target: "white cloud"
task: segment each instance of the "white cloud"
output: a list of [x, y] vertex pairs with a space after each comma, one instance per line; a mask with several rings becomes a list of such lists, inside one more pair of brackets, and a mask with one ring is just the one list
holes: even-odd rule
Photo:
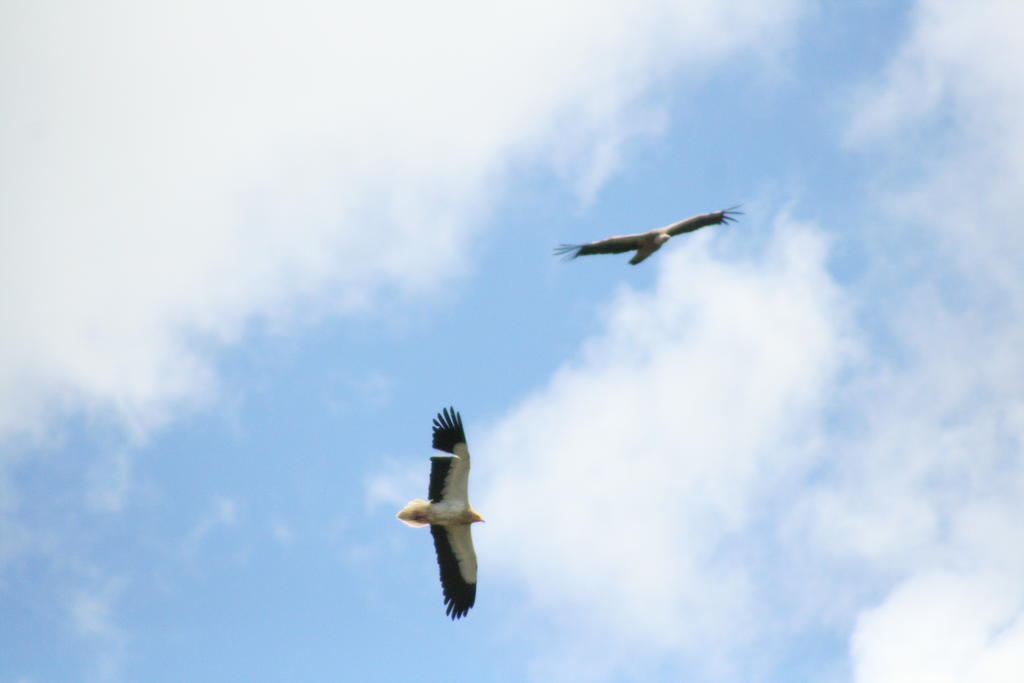
[[[1024, 372], [1024, 239], [1024, 196], [1019, 191], [1024, 179], [1024, 84], [1004, 67], [1024, 58], [1019, 37], [1024, 8], [1019, 3], [991, 0], [970, 6], [945, 0], [928, 0], [918, 3], [909, 37], [888, 68], [888, 79], [866, 97], [851, 126], [857, 144], [867, 147], [870, 138], [899, 150], [879, 172], [892, 183], [877, 199], [888, 219], [902, 229], [903, 249], [897, 256], [876, 252], [874, 279], [858, 296], [873, 297], [896, 343], [899, 360], [864, 369], [849, 392], [848, 406], [857, 410], [865, 430], [846, 446], [858, 456], [843, 459], [814, 516], [827, 546], [866, 558], [884, 569], [916, 570], [932, 562], [952, 563], [963, 569], [1023, 570], [1022, 553], [1006, 543], [1007, 519], [1019, 518], [1024, 487], [1024, 389], [1018, 379]], [[900, 257], [919, 259], [922, 254], [929, 260], [907, 269]], [[913, 137], [914, 127], [935, 133], [925, 142]]]
[[849, 349], [843, 337], [847, 308], [824, 268], [826, 250], [820, 231], [785, 218], [775, 227], [766, 252], [752, 261], [725, 262], [712, 256], [711, 233], [698, 234], [658, 255], [659, 280], [653, 293], [624, 288], [607, 309], [604, 331], [585, 345], [578, 359], [562, 368], [545, 388], [526, 401], [473, 447], [479, 452], [477, 507], [492, 520], [478, 542], [489, 575], [524, 583], [535, 608], [574, 615], [568, 627], [589, 637], [588, 648], [622, 654], [615, 667], [641, 652], [699, 654], [703, 665], [728, 669], [733, 649], [763, 634], [758, 595], [761, 581], [749, 564], [760, 541], [747, 542], [776, 495], [800, 477], [809, 460], [806, 425], [816, 423], [833, 376]]
[[[1020, 308], [1024, 236], [1019, 217], [1024, 201], [1019, 190], [1024, 183], [1024, 140], [1020, 134], [1024, 117], [1024, 87], [1009, 65], [1024, 62], [1024, 44], [1021, 40], [1024, 6], [1014, 0], [986, 0], [968, 5], [950, 0], [921, 0], [915, 7], [910, 35], [886, 69], [885, 78], [862, 93], [849, 129], [848, 139], [859, 149], [886, 148], [895, 150], [889, 167], [881, 166], [877, 180], [889, 189], [884, 195], [887, 209], [909, 227], [920, 226], [924, 233], [914, 236], [930, 243], [937, 240], [944, 251], [940, 255], [972, 276], [972, 288], [1012, 288], [1016, 296], [1005, 304]], [[937, 268], [927, 274], [934, 277], [943, 269]]]
[[1016, 683], [1024, 670], [1024, 600], [1018, 574], [1009, 575], [960, 577], [947, 574], [929, 574], [916, 577], [896, 588], [883, 604], [863, 613], [858, 620], [852, 641], [856, 683], [887, 683], [894, 680], [903, 683]]
[[780, 43], [795, 17], [798, 0], [718, 2], [519, 3], [505, 8], [469, 2], [416, 3], [242, 2], [225, 0], [160, 6], [107, 3], [5, 6], [0, 83], [3, 100], [0, 242], [0, 435], [47, 428], [47, 416], [75, 410], [111, 416], [139, 436], [216, 386], [204, 351], [237, 338], [253, 320], [277, 323], [310, 314], [343, 312], [367, 306], [382, 290], [423, 294], [458, 271], [472, 251], [464, 239], [499, 193], [496, 184], [511, 163], [551, 164], [591, 194], [614, 166], [617, 148], [637, 132], [656, 129], [658, 109], [644, 98], [651, 84], [685, 67], [698, 73], [740, 51], [768, 53]]
[[901, 244], [902, 262], [878, 252], [873, 287], [901, 360], [884, 364], [882, 372], [864, 372], [850, 392], [852, 405], [858, 405], [864, 431], [844, 444], [831, 476], [795, 514], [827, 556], [857, 563], [875, 579], [854, 589], [863, 592], [902, 580], [882, 605], [860, 614], [851, 652], [859, 681], [997, 681], [1018, 679], [1024, 662], [1023, 605], [1018, 586], [1024, 563], [1018, 523], [1024, 516], [1024, 362], [1024, 200], [1024, 83], [1006, 66], [1024, 60], [1021, 28], [1024, 10], [1020, 3], [991, 0], [968, 6], [948, 0], [924, 0], [916, 6], [909, 37], [888, 68], [884, 84], [867, 92], [851, 126], [851, 140], [863, 150], [876, 143], [897, 150], [880, 169], [878, 202], [887, 221], [903, 228], [900, 238], [880, 236], [883, 245]]

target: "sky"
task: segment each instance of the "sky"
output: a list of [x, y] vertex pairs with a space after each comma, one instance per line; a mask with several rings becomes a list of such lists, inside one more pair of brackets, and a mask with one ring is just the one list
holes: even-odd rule
[[[1024, 674], [1024, 84], [1024, 6], [1015, 0], [823, 2], [788, 0], [473, 3], [197, 2], [10, 2], [0, 8], [0, 586], [0, 681], [623, 681], [1018, 682]], [[432, 416], [449, 404], [461, 412], [473, 454], [472, 503], [488, 521], [473, 528], [480, 569], [476, 607], [457, 623], [445, 618], [431, 538], [393, 518], [404, 503], [427, 493]], [[558, 260], [553, 247], [646, 230], [740, 203], [739, 222], [678, 237], [635, 268], [625, 255]]]

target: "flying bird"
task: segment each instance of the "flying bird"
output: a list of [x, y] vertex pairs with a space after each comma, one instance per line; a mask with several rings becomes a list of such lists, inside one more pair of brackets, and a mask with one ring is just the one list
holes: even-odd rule
[[636, 266], [660, 248], [672, 237], [682, 233], [691, 232], [706, 226], [735, 222], [735, 215], [743, 215], [736, 206], [725, 210], [697, 215], [664, 227], [637, 234], [612, 237], [582, 245], [562, 244], [553, 251], [557, 255], [568, 254], [567, 258], [572, 259], [582, 256], [594, 254], [607, 254], [637, 251], [629, 263]]
[[412, 527], [430, 526], [438, 562], [446, 612], [453, 620], [464, 617], [475, 603], [477, 575], [477, 560], [472, 541], [470, 524], [485, 520], [468, 502], [468, 476], [470, 468], [470, 455], [460, 414], [452, 408], [446, 408], [434, 418], [432, 447], [453, 455], [447, 456], [432, 456], [428, 500], [413, 499], [396, 515], [399, 520]]

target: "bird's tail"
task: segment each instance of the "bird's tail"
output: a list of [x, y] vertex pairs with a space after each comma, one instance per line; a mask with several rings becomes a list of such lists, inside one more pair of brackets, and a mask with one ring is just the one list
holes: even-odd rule
[[427, 514], [430, 507], [430, 502], [422, 499], [413, 499], [395, 516], [401, 521], [411, 527], [420, 527], [428, 525]]

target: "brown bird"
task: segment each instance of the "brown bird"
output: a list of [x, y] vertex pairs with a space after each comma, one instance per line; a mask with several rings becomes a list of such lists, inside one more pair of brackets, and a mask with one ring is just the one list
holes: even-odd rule
[[562, 244], [553, 251], [557, 255], [567, 254], [566, 258], [570, 259], [593, 254], [610, 254], [637, 251], [629, 263], [635, 265], [643, 261], [660, 248], [672, 237], [682, 233], [691, 232], [706, 226], [735, 222], [735, 215], [742, 215], [742, 211], [736, 211], [738, 205], [728, 209], [694, 216], [670, 225], [643, 233], [612, 237], [580, 245]]
[[453, 409], [445, 408], [433, 421], [433, 448], [453, 454], [449, 456], [432, 456], [428, 496], [430, 500], [414, 499], [396, 515], [399, 520], [412, 527], [430, 526], [438, 562], [446, 612], [453, 620], [465, 616], [475, 603], [477, 575], [477, 560], [472, 541], [470, 525], [485, 520], [468, 502], [468, 476], [470, 468], [470, 456], [460, 414]]

